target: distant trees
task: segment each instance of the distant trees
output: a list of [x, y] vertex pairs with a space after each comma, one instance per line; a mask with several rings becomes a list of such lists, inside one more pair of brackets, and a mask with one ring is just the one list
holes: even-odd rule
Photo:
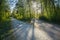
[[33, 3], [31, 2], [35, 0], [18, 0], [18, 1], [15, 8], [13, 12], [13, 17], [14, 17], [21, 20], [23, 19], [26, 20], [31, 20], [31, 19], [36, 17], [36, 18], [40, 17], [37, 15], [39, 15], [36, 9], [36, 13], [32, 7]]
[[[29, 19], [30, 20], [31, 15], [30, 10], [30, 6], [29, 2], [26, 1], [28, 0], [18, 0], [18, 3], [17, 3], [15, 8], [12, 14], [13, 14], [13, 18], [14, 17], [21, 20], [28, 20]], [[29, 5], [28, 6], [28, 4], [29, 4]]]
[[[13, 12], [13, 16], [16, 18], [22, 20], [20, 19], [24, 19], [28, 20], [26, 19], [38, 18], [39, 20], [39, 16], [41, 20], [41, 18], [48, 21], [60, 22], [59, 20], [60, 20], [59, 16], [60, 18], [60, 5], [59, 7], [60, 3], [59, 5], [59, 0], [57, 0], [57, 5], [56, 3], [55, 5], [56, 1], [54, 0], [18, 0], [18, 3], [17, 3], [15, 8]], [[37, 3], [37, 6], [35, 7], [37, 7], [37, 10], [35, 10], [36, 8], [34, 9], [32, 7], [33, 3], [32, 5], [32, 1]], [[41, 13], [38, 13], [38, 10], [40, 9], [41, 9]], [[40, 2], [40, 6], [39, 9], [38, 9], [38, 5]]]
[[24, 15], [24, 10], [25, 12], [23, 0], [18, 0], [18, 3], [17, 3], [15, 8], [14, 9], [13, 14], [12, 12], [13, 16], [14, 17], [18, 19], [22, 19]]

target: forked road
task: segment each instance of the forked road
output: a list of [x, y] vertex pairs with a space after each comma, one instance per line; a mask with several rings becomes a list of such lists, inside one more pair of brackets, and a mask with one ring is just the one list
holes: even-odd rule
[[59, 27], [58, 29], [59, 25], [52, 24], [42, 21], [38, 21], [36, 20], [34, 24], [35, 25], [31, 24], [17, 20], [17, 19], [12, 18], [11, 20], [12, 28], [12, 34], [10, 34], [7, 38], [6, 36], [5, 40], [60, 40], [60, 29]]

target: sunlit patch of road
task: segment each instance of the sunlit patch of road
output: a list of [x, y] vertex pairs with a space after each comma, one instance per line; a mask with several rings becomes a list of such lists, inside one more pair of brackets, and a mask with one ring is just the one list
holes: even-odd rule
[[60, 33], [59, 35], [60, 31], [60, 28], [56, 27], [57, 26], [59, 25], [54, 26], [56, 25], [52, 24], [50, 24], [43, 21], [37, 20], [35, 20], [34, 24], [32, 23], [33, 24], [29, 23], [23, 22], [13, 18], [11, 18], [11, 22], [12, 28], [11, 26], [12, 30], [11, 28], [12, 32], [12, 33], [8, 35], [10, 36], [7, 36], [3, 39], [6, 40], [60, 40]]
[[[41, 37], [49, 39], [49, 36], [51, 40], [60, 40], [60, 25], [55, 24], [46, 22], [41, 20], [35, 20], [35, 23], [34, 24], [38, 31], [39, 29], [40, 31], [41, 36], [40, 34]], [[44, 34], [45, 34], [45, 35], [44, 36]], [[43, 40], [44, 40], [44, 39], [43, 38]]]

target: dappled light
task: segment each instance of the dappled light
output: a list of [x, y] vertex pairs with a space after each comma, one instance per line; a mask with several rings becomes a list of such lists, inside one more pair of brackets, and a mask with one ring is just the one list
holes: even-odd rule
[[0, 0], [0, 40], [60, 40], [60, 0]]

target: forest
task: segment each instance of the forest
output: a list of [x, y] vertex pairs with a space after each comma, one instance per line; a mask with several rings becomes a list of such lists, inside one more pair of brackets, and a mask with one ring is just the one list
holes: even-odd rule
[[[28, 21], [32, 19], [33, 18], [39, 19], [43, 19], [43, 20], [57, 23], [60, 23], [60, 17], [59, 19], [60, 13], [60, 5], [59, 0], [58, 1], [52, 0], [34, 0], [36, 1], [29, 0], [23, 1], [25, 0], [18, 0], [18, 3], [16, 3], [16, 6], [13, 11], [12, 14], [13, 17], [19, 19], [20, 20], [24, 20]], [[36, 4], [35, 6], [31, 6], [35, 4]], [[33, 9], [33, 7], [34, 7], [34, 8]]]
[[[0, 35], [4, 34], [6, 33], [4, 31], [8, 32], [9, 30], [10, 28], [11, 30], [11, 17], [12, 17], [19, 20], [23, 21], [28, 22], [30, 23], [32, 19], [43, 20], [50, 23], [56, 24], [60, 24], [60, 0], [55, 1], [57, 0], [18, 0], [17, 4], [16, 2], [14, 9], [13, 7], [13, 12], [10, 8], [9, 0], [0, 0]], [[12, 12], [11, 13], [11, 11], [12, 11]]]

